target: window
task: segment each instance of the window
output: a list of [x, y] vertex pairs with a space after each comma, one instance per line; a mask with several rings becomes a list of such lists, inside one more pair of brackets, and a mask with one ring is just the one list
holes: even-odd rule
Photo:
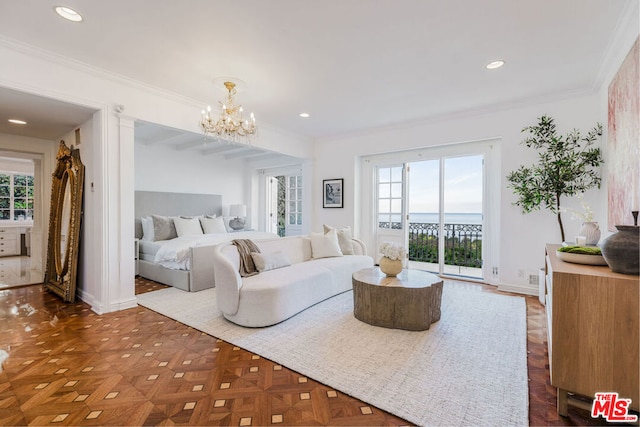
[[7, 173], [0, 173], [0, 220], [16, 221], [21, 220], [33, 220], [34, 198], [34, 179], [33, 175]]
[[378, 167], [378, 227], [385, 229], [402, 229], [403, 199], [403, 166], [394, 166], [392, 167]]
[[288, 213], [288, 224], [300, 226], [302, 225], [302, 176], [288, 176], [289, 184], [288, 188], [289, 194], [289, 198], [288, 202], [289, 206]]

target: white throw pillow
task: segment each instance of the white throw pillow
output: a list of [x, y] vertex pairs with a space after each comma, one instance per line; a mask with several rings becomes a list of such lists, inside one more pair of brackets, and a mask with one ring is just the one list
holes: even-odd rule
[[326, 233], [311, 233], [310, 238], [311, 238], [312, 256], [315, 259], [319, 258], [336, 257], [344, 256], [340, 248], [336, 229], [334, 229]]
[[[343, 255], [354, 255], [355, 253], [352, 238], [352, 232], [350, 226], [348, 226], [341, 229], [336, 229], [338, 237], [339, 245]], [[335, 228], [324, 224], [323, 226], [325, 234]]]
[[224, 219], [221, 217], [216, 217], [214, 218], [200, 218], [200, 221], [204, 234], [227, 233], [227, 230], [224, 224]]
[[155, 241], [154, 230], [153, 220], [151, 216], [146, 216], [140, 218], [142, 229], [143, 234], [141, 240], [148, 241]]
[[290, 261], [286, 254], [280, 251], [271, 253], [260, 253], [252, 252], [251, 256], [254, 262], [255, 268], [260, 272], [272, 270], [292, 265]]
[[174, 219], [176, 230], [178, 237], [194, 235], [202, 235], [203, 231], [200, 223], [199, 218], [189, 218], [179, 217]]

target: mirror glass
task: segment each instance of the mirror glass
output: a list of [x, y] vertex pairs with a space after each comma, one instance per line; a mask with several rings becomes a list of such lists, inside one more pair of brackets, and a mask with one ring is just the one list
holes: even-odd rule
[[60, 243], [55, 247], [56, 270], [59, 277], [63, 279], [67, 271], [69, 249], [68, 246], [70, 242], [71, 216], [71, 185], [72, 181], [69, 177], [71, 172], [67, 169], [63, 174], [61, 181], [59, 209], [57, 227], [57, 237]]

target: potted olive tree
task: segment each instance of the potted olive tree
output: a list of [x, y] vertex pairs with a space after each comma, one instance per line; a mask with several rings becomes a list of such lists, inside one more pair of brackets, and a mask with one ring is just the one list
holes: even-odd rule
[[508, 187], [512, 189], [517, 198], [514, 204], [521, 207], [523, 214], [544, 208], [556, 214], [562, 240], [565, 241], [565, 234], [561, 214], [561, 197], [580, 194], [594, 187], [600, 188], [601, 178], [598, 168], [603, 162], [600, 148], [593, 146], [597, 138], [602, 135], [602, 125], [599, 123], [584, 136], [576, 129], [564, 136], [557, 134], [554, 118], [543, 116], [538, 119], [538, 125], [524, 127], [522, 131], [531, 134], [521, 142], [531, 148], [538, 150], [538, 163], [527, 167], [523, 165], [507, 175]]

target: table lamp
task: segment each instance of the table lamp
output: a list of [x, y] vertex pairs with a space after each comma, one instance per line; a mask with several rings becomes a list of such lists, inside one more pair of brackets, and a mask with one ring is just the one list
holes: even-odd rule
[[230, 205], [229, 213], [230, 217], [234, 217], [229, 222], [229, 227], [234, 230], [242, 230], [245, 226], [246, 206], [241, 204]]

